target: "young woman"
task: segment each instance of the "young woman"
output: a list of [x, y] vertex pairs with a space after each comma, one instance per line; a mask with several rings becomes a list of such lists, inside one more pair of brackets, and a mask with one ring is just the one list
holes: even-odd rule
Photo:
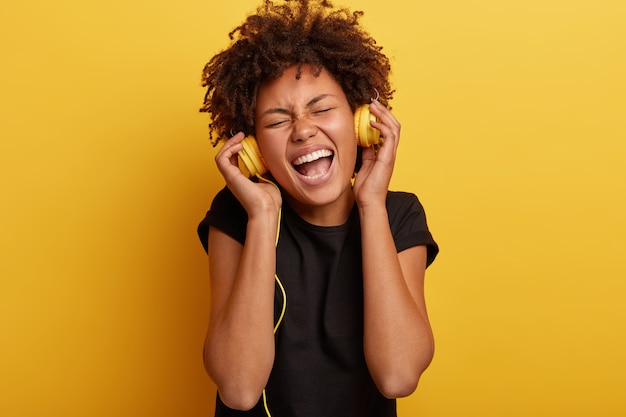
[[[203, 109], [212, 115], [211, 128], [224, 143], [214, 158], [227, 186], [216, 196], [198, 231], [209, 257], [211, 288], [210, 322], [204, 351], [205, 368], [218, 387], [216, 416], [396, 416], [395, 398], [411, 395], [432, 357], [434, 346], [424, 300], [424, 273], [439, 251], [427, 227], [424, 211], [415, 194], [388, 191], [400, 135], [400, 124], [384, 104], [392, 97], [388, 60], [376, 43], [357, 24], [361, 14], [335, 8], [327, 1], [290, 1], [279, 4], [268, 1], [231, 34], [232, 46], [214, 57], [205, 67], [203, 80], [208, 89]], [[354, 117], [356, 108], [366, 103], [377, 120], [370, 123], [385, 138], [379, 146], [362, 148], [357, 146]], [[245, 134], [254, 136], [267, 171], [265, 178], [249, 179], [237, 166]]]

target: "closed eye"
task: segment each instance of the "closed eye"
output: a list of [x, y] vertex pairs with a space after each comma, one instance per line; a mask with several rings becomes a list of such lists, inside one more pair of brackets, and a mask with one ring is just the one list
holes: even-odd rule
[[313, 111], [314, 114], [321, 114], [329, 111], [335, 109], [332, 107], [330, 108], [326, 108], [318, 110]]
[[289, 121], [290, 120], [282, 120], [274, 122], [268, 124], [267, 127], [269, 128], [278, 127]]

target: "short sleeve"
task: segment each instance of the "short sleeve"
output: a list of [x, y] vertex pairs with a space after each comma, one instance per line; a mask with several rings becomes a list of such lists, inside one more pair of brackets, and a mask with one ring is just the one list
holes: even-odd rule
[[414, 246], [426, 245], [427, 249], [427, 266], [429, 266], [435, 259], [439, 251], [438, 245], [435, 241], [428, 227], [424, 208], [415, 194], [403, 192], [389, 192], [387, 198], [387, 207], [390, 225], [397, 252], [400, 252]]
[[208, 251], [208, 235], [210, 227], [214, 227], [219, 229], [242, 244], [243, 245], [245, 241], [246, 229], [248, 217], [246, 211], [229, 189], [225, 186], [215, 197], [208, 212], [205, 217], [198, 225], [197, 232], [205, 251]]

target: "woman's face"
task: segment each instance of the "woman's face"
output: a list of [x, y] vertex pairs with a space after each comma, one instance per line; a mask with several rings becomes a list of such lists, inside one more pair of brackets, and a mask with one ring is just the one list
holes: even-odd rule
[[259, 87], [255, 119], [257, 140], [268, 169], [287, 194], [292, 206], [310, 209], [339, 202], [349, 203], [353, 197], [350, 180], [354, 172], [357, 150], [352, 110], [340, 85], [325, 69], [316, 77], [309, 66], [303, 66], [300, 80], [296, 78], [297, 66], [292, 66], [279, 78], [265, 82]]

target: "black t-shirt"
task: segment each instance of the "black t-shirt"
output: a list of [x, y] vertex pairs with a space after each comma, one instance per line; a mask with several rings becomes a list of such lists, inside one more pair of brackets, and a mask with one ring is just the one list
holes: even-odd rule
[[[277, 274], [286, 292], [286, 311], [276, 334], [276, 352], [274, 364], [266, 390], [268, 406], [273, 417], [354, 417], [396, 417], [396, 402], [383, 397], [374, 385], [366, 366], [363, 349], [363, 301], [361, 247], [361, 234], [358, 211], [355, 205], [347, 222], [342, 225], [329, 227], [315, 226], [301, 219], [288, 205], [284, 203], [277, 249]], [[439, 250], [428, 229], [423, 208], [414, 194], [389, 191], [387, 198], [388, 219], [398, 252], [417, 245], [427, 245], [427, 266], [435, 259]], [[197, 230], [203, 245], [207, 250], [209, 225], [218, 228], [241, 243], [245, 242], [247, 213], [228, 189], [224, 188], [218, 194]], [[244, 413], [231, 410], [221, 403], [218, 396], [215, 416], [266, 416], [261, 400], [253, 410]], [[276, 286], [275, 314], [278, 319], [284, 301], [281, 290]]]

